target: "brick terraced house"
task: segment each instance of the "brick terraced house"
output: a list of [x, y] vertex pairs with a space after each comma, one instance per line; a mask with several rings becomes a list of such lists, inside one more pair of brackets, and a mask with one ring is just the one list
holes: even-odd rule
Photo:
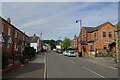
[[[2, 51], [3, 55], [5, 53], [9, 59], [9, 61], [14, 59], [15, 60], [17, 59], [15, 59], [17, 55], [22, 53], [26, 46], [27, 47], [28, 46], [29, 38], [25, 33], [21, 31], [16, 27], [12, 24], [10, 18], [9, 18], [6, 20], [1, 17], [0, 18], [0, 25], [1, 23], [0, 28], [0, 32], [1, 30], [0, 35], [1, 39], [0, 42], [1, 40], [0, 44], [1, 42]], [[11, 62], [10, 63], [11, 65]]]
[[82, 51], [83, 55], [86, 56], [90, 56], [90, 54], [95, 54], [97, 50], [100, 54], [101, 53], [104, 54], [108, 51], [110, 47], [108, 46], [112, 43], [115, 42], [116, 38], [115, 31], [115, 26], [113, 25], [109, 22], [107, 22], [103, 23], [103, 24], [96, 27], [82, 27], [78, 40], [78, 51]]

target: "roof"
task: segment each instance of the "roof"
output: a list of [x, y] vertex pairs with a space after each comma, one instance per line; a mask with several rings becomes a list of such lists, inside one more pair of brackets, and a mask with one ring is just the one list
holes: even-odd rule
[[6, 20], [0, 16], [0, 19], [6, 22], [11, 26], [23, 34], [28, 37], [28, 35], [27, 34], [23, 32], [12, 24], [13, 23], [10, 23]]
[[37, 43], [37, 42], [39, 38], [40, 37], [29, 37], [29, 43]]
[[96, 27], [82, 27], [84, 28], [88, 31], [86, 32], [90, 32], [97, 31], [99, 29]]
[[[108, 23], [112, 25], [110, 22], [106, 22], [96, 27], [82, 27], [84, 28], [88, 31], [86, 32], [90, 32], [97, 31], [99, 28]], [[114, 26], [114, 25], [113, 24], [113, 26]]]

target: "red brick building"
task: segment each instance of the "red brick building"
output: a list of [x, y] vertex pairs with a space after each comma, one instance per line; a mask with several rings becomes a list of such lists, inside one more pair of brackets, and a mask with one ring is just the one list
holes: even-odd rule
[[71, 41], [71, 45], [70, 48], [77, 49], [77, 39], [76, 35], [74, 35], [74, 39]]
[[0, 30], [1, 32], [0, 33], [1, 37], [2, 53], [6, 53], [9, 59], [13, 59], [13, 57], [16, 58], [14, 57], [18, 55], [18, 53], [22, 53], [22, 52], [27, 45], [28, 47], [28, 42], [29, 38], [26, 34], [21, 31], [12, 24], [11, 25], [11, 21], [9, 17], [7, 20], [6, 20], [1, 17], [0, 18], [0, 22], [1, 26], [0, 24]]
[[105, 53], [108, 49], [109, 51], [109, 44], [113, 43], [113, 41], [114, 43], [116, 38], [115, 33], [115, 26], [113, 25], [109, 22], [105, 22], [105, 23], [96, 27], [82, 27], [79, 37], [78, 43], [79, 51], [82, 51], [83, 53], [83, 55], [88, 56], [90, 52], [94, 54], [95, 54], [96, 51], [99, 51], [101, 53]]

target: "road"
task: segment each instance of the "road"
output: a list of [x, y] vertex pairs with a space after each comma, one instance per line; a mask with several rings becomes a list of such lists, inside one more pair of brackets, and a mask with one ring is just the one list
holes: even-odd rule
[[102, 78], [100, 79], [107, 78], [118, 78], [118, 70], [110, 67], [108, 67], [101, 65], [93, 63], [83, 58], [75, 57], [70, 57], [64, 56], [61, 54], [54, 52], [51, 51], [46, 54], [47, 62], [47, 78]]

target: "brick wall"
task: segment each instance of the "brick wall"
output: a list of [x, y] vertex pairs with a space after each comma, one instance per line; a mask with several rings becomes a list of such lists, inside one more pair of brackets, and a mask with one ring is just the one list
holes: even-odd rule
[[[13, 56], [13, 51], [15, 55], [17, 53], [15, 52], [19, 50], [16, 50], [18, 48], [19, 44], [17, 44], [21, 41], [27, 44], [29, 39], [28, 40], [28, 36], [17, 28], [15, 26], [8, 22], [4, 19], [2, 17], [2, 21], [0, 23], [5, 25], [4, 29], [4, 33], [3, 31], [2, 36], [9, 36], [11, 39], [12, 43], [6, 43], [8, 44], [3, 43], [2, 50], [8, 53], [9, 58], [12, 58]], [[10, 35], [8, 35], [8, 29], [10, 26]], [[0, 26], [0, 29], [2, 29], [2, 26]], [[17, 33], [17, 38], [16, 35], [16, 31]], [[24, 43], [24, 45], [25, 45], [25, 44]], [[26, 44], [26, 46], [27, 46], [27, 45]], [[16, 46], [16, 49], [15, 48]]]
[[[108, 49], [109, 49], [109, 44], [115, 41], [116, 37], [115, 32], [115, 26], [114, 26], [109, 22], [107, 22], [102, 25], [98, 27], [97, 28], [96, 26], [97, 30], [91, 32], [87, 32], [87, 30], [83, 27], [81, 30], [78, 40], [78, 51], [81, 51], [81, 49], [84, 53], [83, 48], [80, 47], [84, 46], [79, 43], [81, 43], [80, 36], [82, 36], [82, 41], [87, 41], [87, 45], [84, 45], [87, 53], [91, 51], [95, 51], [94, 52], [97, 50], [102, 51], [106, 50], [105, 51]], [[103, 32], [106, 32], [106, 37], [103, 37]], [[109, 33], [112, 34], [111, 38], [109, 37]], [[103, 48], [107, 47], [106, 48], [106, 49]]]
[[[114, 42], [115, 38], [115, 27], [109, 23], [106, 23], [106, 24], [99, 28], [98, 30], [97, 39], [94, 43], [96, 49], [98, 49], [103, 50], [106, 45], [106, 49], [109, 49], [109, 44], [113, 42]], [[110, 39], [109, 35], [109, 31], [110, 32], [112, 33], [112, 37]], [[106, 37], [103, 37], [103, 32], [106, 32]]]

